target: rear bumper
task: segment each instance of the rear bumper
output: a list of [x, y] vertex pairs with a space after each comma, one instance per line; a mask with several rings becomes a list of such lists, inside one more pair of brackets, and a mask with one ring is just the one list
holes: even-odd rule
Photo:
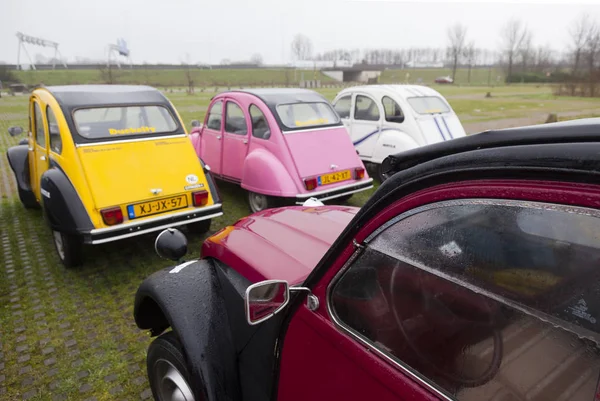
[[328, 190], [317, 191], [312, 193], [300, 194], [296, 196], [296, 204], [301, 205], [305, 201], [310, 198], [315, 198], [323, 201], [333, 199], [340, 197], [367, 190], [373, 187], [373, 179], [369, 178], [368, 180], [359, 181], [359, 182], [351, 184], [338, 187], [332, 188]]
[[113, 227], [94, 229], [87, 233], [82, 233], [84, 243], [89, 244], [99, 244], [118, 240], [148, 233], [164, 229], [192, 223], [217, 217], [223, 214], [221, 204], [215, 204], [204, 208], [181, 212], [139, 221], [133, 221]]

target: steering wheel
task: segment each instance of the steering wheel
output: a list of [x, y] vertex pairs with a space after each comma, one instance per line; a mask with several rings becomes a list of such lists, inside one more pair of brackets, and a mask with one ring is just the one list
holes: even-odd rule
[[[427, 293], [419, 291], [424, 309], [431, 311], [438, 319], [439, 327], [446, 327], [456, 332], [460, 332], [464, 330], [485, 329], [492, 331], [493, 347], [492, 360], [483, 372], [475, 377], [471, 377], [452, 371], [445, 370], [429, 357], [423, 354], [414, 343], [414, 334], [412, 337], [407, 333], [405, 325], [409, 320], [402, 317], [396, 306], [396, 292], [395, 279], [400, 268], [396, 266], [393, 270], [390, 282], [391, 308], [398, 327], [407, 344], [420, 360], [425, 363], [444, 378], [464, 387], [478, 387], [493, 379], [499, 370], [501, 365], [503, 353], [503, 341], [501, 331], [497, 328], [492, 319], [486, 322], [466, 318], [458, 315], [442, 301], [438, 298], [438, 294]], [[487, 316], [494, 315], [489, 305], [484, 303], [488, 310]]]

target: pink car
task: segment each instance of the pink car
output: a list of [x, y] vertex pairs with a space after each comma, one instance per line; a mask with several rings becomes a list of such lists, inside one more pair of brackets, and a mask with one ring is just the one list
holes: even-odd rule
[[284, 204], [301, 204], [311, 196], [322, 200], [337, 199], [344, 202], [354, 193], [372, 188], [372, 183], [338, 115], [325, 98], [314, 91], [299, 89], [257, 89], [241, 91], [230, 91], [219, 94], [213, 98], [207, 113], [204, 126], [195, 121], [190, 137], [197, 154], [209, 167], [216, 178], [240, 184], [247, 191], [250, 209], [255, 212]]

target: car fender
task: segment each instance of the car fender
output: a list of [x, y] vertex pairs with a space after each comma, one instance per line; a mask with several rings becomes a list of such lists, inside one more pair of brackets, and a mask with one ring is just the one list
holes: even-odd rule
[[51, 162], [51, 168], [42, 174], [40, 185], [40, 189], [44, 214], [52, 230], [63, 232], [69, 234], [77, 234], [88, 233], [95, 228], [76, 190], [71, 182], [62, 169], [55, 163]]
[[192, 377], [191, 383], [196, 394], [203, 394], [207, 400], [241, 400], [237, 368], [235, 346], [228, 318], [227, 309], [223, 292], [214, 263], [210, 260], [196, 260], [161, 270], [148, 277], [139, 287], [135, 297], [134, 318], [138, 328], [150, 330], [152, 335], [157, 335], [171, 326], [182, 344]]
[[28, 158], [29, 154], [28, 146], [27, 144], [10, 147], [7, 152], [7, 156], [10, 166], [14, 173], [18, 185], [21, 190], [31, 192], [32, 190], [30, 179], [30, 171]]
[[293, 179], [284, 165], [279, 159], [266, 149], [259, 148], [250, 152], [245, 159], [241, 184], [242, 188], [250, 191], [272, 196], [293, 197], [299, 193]]
[[375, 146], [373, 156], [371, 160], [373, 162], [379, 164], [388, 156], [419, 147], [419, 144], [409, 135], [401, 130], [393, 128], [383, 128], [381, 133]]
[[195, 151], [199, 158], [201, 154], [201, 129], [197, 127], [193, 128], [189, 135], [189, 138]]

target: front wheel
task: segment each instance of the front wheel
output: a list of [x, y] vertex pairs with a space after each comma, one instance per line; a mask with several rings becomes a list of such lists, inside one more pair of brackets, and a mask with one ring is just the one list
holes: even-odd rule
[[81, 265], [83, 260], [82, 255], [82, 243], [81, 238], [54, 230], [52, 230], [55, 248], [60, 259], [63, 265], [68, 268], [72, 268]]
[[147, 354], [147, 372], [150, 384], [151, 390], [156, 401], [200, 401], [202, 398], [196, 398], [191, 387], [191, 376], [183, 352], [183, 348], [174, 332], [170, 331], [158, 337], [150, 344]]
[[277, 206], [277, 199], [273, 197], [249, 191], [248, 194], [248, 201], [250, 209], [253, 213]]

